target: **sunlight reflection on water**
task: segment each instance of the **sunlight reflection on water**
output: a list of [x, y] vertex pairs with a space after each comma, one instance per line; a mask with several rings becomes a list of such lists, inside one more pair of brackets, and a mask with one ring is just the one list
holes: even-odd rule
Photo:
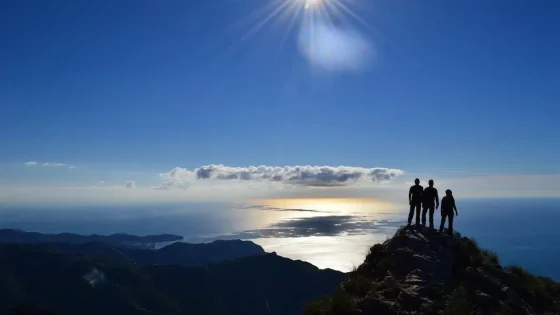
[[354, 267], [361, 264], [370, 247], [374, 244], [382, 242], [392, 235], [402, 222], [402, 211], [398, 211], [399, 206], [386, 202], [373, 199], [330, 198], [312, 199], [305, 199], [271, 199], [254, 201], [252, 205], [244, 207], [246, 217], [250, 217], [257, 228], [232, 235], [255, 242], [264, 248], [268, 252], [275, 252], [285, 257], [307, 261], [321, 268], [329, 268], [344, 271], [350, 271]]

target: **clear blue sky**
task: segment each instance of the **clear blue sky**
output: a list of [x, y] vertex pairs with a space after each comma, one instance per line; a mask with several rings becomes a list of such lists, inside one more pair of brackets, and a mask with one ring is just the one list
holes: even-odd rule
[[274, 19], [251, 37], [242, 37], [268, 13], [257, 11], [271, 0], [158, 1], [3, 1], [0, 7], [0, 156], [4, 181], [18, 181], [24, 161], [58, 162], [76, 166], [118, 171], [144, 170], [152, 174], [178, 166], [191, 168], [214, 163], [236, 166], [263, 165], [346, 165], [367, 167], [380, 166], [415, 172], [438, 170], [463, 170], [499, 174], [560, 174], [560, 18], [560, 1], [467, 0], [390, 1], [342, 0], [373, 28], [369, 28], [346, 15], [375, 48], [375, 63], [359, 72], [318, 70], [299, 52], [297, 26], [283, 42], [290, 20]]

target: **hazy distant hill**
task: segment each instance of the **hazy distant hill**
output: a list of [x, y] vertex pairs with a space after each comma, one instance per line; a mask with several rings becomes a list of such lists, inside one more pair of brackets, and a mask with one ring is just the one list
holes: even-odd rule
[[101, 235], [91, 235], [87, 236], [69, 233], [53, 234], [45, 234], [34, 232], [27, 232], [19, 230], [9, 229], [0, 229], [0, 243], [55, 243], [80, 244], [94, 242], [102, 242], [121, 246], [147, 248], [153, 248], [154, 244], [160, 242], [169, 242], [183, 240], [182, 236], [166, 234], [143, 236], [137, 236], [125, 234], [115, 234], [107, 236]]
[[265, 252], [263, 248], [249, 241], [233, 240], [227, 241], [216, 241], [204, 244], [194, 244], [179, 242], [172, 244], [157, 250], [141, 249], [122, 247], [104, 243], [92, 243], [73, 245], [74, 244], [51, 243], [45, 243], [42, 245], [64, 252], [84, 255], [122, 260], [128, 262], [142, 264], [179, 265], [184, 266], [201, 266], [216, 262], [250, 256], [264, 255]]
[[[248, 257], [201, 267], [183, 267], [175, 265], [147, 265], [135, 264], [119, 259], [67, 252], [42, 245], [24, 244], [1, 244], [0, 252], [0, 314], [8, 314], [8, 310], [18, 305], [23, 309], [39, 308], [65, 314], [120, 314], [172, 314], [244, 315], [281, 314], [290, 315], [301, 314], [302, 307], [310, 301], [331, 294], [344, 278], [345, 274], [331, 270], [321, 270], [308, 263], [288, 259], [271, 254]], [[168, 248], [165, 252], [181, 252], [183, 247], [187, 250], [188, 244]], [[210, 246], [223, 246], [222, 242]]]

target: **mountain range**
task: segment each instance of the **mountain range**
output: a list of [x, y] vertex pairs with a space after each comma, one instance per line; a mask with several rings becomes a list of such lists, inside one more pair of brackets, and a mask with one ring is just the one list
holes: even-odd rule
[[99, 242], [77, 244], [38, 242], [29, 242], [22, 239], [0, 245], [0, 293], [0, 314], [117, 314], [121, 315], [134, 314], [205, 314], [214, 315], [301, 314], [304, 306], [312, 300], [327, 296], [335, 290], [346, 275], [334, 270], [320, 270], [309, 263], [287, 259], [272, 253], [265, 253], [261, 247], [251, 242], [243, 241], [217, 241], [207, 244], [190, 244], [178, 242], [156, 250], [140, 249]]

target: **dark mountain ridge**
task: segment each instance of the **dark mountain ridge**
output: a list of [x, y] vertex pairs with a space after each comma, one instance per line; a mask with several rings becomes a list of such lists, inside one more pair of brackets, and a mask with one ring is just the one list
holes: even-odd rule
[[333, 296], [312, 303], [306, 307], [305, 315], [338, 315], [377, 314], [384, 315], [407, 314], [461, 315], [476, 314], [545, 315], [560, 314], [560, 285], [549, 278], [536, 276], [517, 266], [505, 267], [501, 266], [495, 253], [479, 248], [475, 241], [456, 233], [452, 236], [441, 234], [429, 229], [417, 230], [401, 228], [393, 237], [382, 244], [377, 244], [372, 247], [363, 264], [350, 274]]
[[131, 263], [144, 264], [194, 266], [202, 266], [211, 263], [251, 256], [263, 255], [266, 254], [263, 248], [249, 241], [233, 240], [229, 241], [215, 241], [210, 243], [198, 244], [193, 244], [181, 242], [177, 242], [156, 250], [122, 247], [104, 243], [67, 244], [61, 243], [41, 243], [42, 246], [54, 249], [63, 252], [98, 257], [122, 260]]
[[21, 314], [35, 314], [35, 310], [41, 309], [58, 314], [117, 314], [121, 315], [136, 314], [198, 314], [221, 315], [300, 314], [305, 304], [312, 300], [330, 295], [345, 277], [343, 273], [331, 270], [320, 270], [307, 262], [295, 261], [272, 254], [245, 257], [225, 262], [215, 263], [202, 267], [184, 267], [176, 265], [150, 265], [132, 264], [124, 260], [71, 253], [36, 244], [0, 244], [0, 289], [0, 314], [8, 314], [18, 306]]
[[95, 242], [101, 242], [116, 245], [130, 247], [153, 248], [155, 243], [179, 241], [184, 237], [170, 234], [166, 234], [142, 236], [137, 236], [119, 233], [106, 236], [94, 234], [92, 235], [82, 235], [70, 233], [50, 234], [46, 234], [34, 232], [26, 232], [21, 230], [9, 229], [0, 229], [0, 243], [52, 243], [81, 244]]

